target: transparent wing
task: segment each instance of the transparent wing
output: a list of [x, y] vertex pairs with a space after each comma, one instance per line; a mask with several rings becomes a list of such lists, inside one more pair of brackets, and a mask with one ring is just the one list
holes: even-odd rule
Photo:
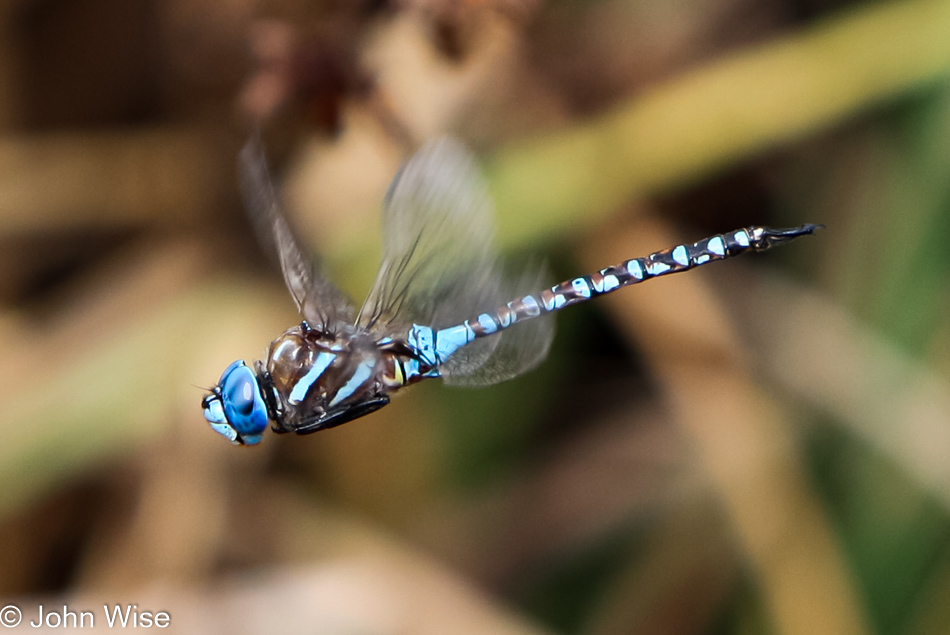
[[438, 328], [460, 322], [497, 295], [498, 279], [491, 204], [472, 158], [460, 144], [452, 140], [445, 139], [428, 144], [402, 166], [387, 192], [383, 214], [384, 251], [381, 266], [373, 287], [361, 310], [358, 324], [384, 332], [406, 326], [413, 322]]
[[[440, 328], [456, 325], [483, 312], [493, 310], [516, 296], [505, 297], [512, 287], [505, 284], [494, 242], [493, 210], [487, 190], [478, 173], [475, 161], [459, 142], [443, 139], [426, 145], [404, 165], [393, 181], [387, 194], [383, 216], [384, 248], [382, 263], [374, 285], [360, 312], [359, 325], [389, 335], [397, 336], [413, 323]], [[485, 385], [508, 379], [531, 368], [539, 350], [542, 357], [550, 340], [552, 322], [536, 321], [519, 325], [520, 334], [503, 333], [479, 340], [459, 350], [441, 370], [448, 384]]]
[[241, 151], [239, 157], [241, 189], [246, 208], [262, 244], [280, 263], [286, 284], [300, 311], [313, 328], [331, 332], [340, 324], [352, 322], [353, 308], [342, 292], [322, 276], [314, 261], [305, 255], [282, 211], [269, 171], [259, 134], [254, 134]]
[[[444, 382], [448, 385], [467, 387], [487, 386], [511, 379], [538, 366], [546, 358], [555, 333], [555, 322], [552, 314], [546, 314], [542, 317], [510, 327], [498, 335], [480, 339], [457, 352], [441, 369]], [[546, 268], [539, 266], [528, 266], [520, 276], [503, 285], [502, 294], [508, 300], [536, 292], [545, 286], [545, 282], [550, 280]], [[479, 347], [495, 338], [501, 338], [483, 360], [477, 350], [467, 351], [473, 347]]]

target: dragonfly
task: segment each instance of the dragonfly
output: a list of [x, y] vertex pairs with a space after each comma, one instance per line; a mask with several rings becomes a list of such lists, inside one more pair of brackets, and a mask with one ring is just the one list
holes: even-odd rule
[[269, 424], [275, 433], [308, 434], [340, 425], [369, 414], [390, 403], [392, 393], [423, 380], [440, 378], [450, 386], [486, 386], [513, 378], [538, 366], [545, 358], [554, 333], [553, 320], [542, 318], [556, 311], [629, 286], [752, 251], [763, 251], [815, 232], [822, 225], [808, 224], [780, 230], [758, 225], [731, 231], [627, 261], [544, 288], [541, 270], [508, 276], [495, 245], [492, 203], [473, 157], [460, 142], [447, 138], [427, 143], [402, 166], [388, 189], [383, 208], [384, 245], [381, 265], [371, 290], [359, 311], [322, 272], [318, 263], [305, 252], [282, 211], [259, 135], [254, 135], [238, 155], [243, 199], [262, 243], [280, 262], [285, 282], [303, 318], [271, 343], [264, 358], [251, 365], [240, 359], [229, 365], [202, 401], [203, 415], [213, 429], [237, 445], [259, 444]]

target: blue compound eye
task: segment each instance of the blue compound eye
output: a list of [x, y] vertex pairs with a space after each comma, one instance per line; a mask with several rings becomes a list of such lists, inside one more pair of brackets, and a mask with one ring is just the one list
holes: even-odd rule
[[251, 445], [259, 442], [268, 422], [268, 411], [256, 375], [241, 359], [230, 365], [224, 372], [212, 395], [208, 395], [203, 402], [204, 416], [215, 430], [233, 442]]
[[218, 385], [219, 387], [223, 386], [229, 375], [236, 369], [240, 367], [245, 366], [244, 360], [237, 360], [230, 364], [223, 372], [219, 380]]
[[222, 381], [220, 385], [223, 408], [228, 421], [241, 437], [259, 435], [267, 428], [268, 416], [267, 409], [256, 377], [252, 370], [241, 362], [232, 364], [222, 377]]

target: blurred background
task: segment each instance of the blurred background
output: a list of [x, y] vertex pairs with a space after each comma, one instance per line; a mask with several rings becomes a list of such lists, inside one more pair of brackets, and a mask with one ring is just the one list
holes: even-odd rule
[[[171, 632], [362, 634], [934, 634], [950, 632], [950, 293], [950, 3], [931, 0], [5, 0], [0, 11], [0, 602], [21, 608], [24, 631], [40, 606], [94, 611], [96, 628], [106, 631], [103, 603], [171, 614]], [[379, 203], [401, 160], [428, 138], [452, 133], [474, 149], [496, 201], [499, 241], [512, 259], [546, 259], [555, 282], [686, 241], [744, 226], [825, 223], [828, 229], [786, 247], [639, 286], [561, 313], [551, 357], [537, 371], [497, 387], [467, 391], [424, 382], [372, 416], [308, 437], [270, 435], [256, 448], [234, 448], [207, 428], [198, 401], [231, 360], [260, 358], [270, 341], [299, 319], [278, 271], [259, 248], [239, 202], [235, 161], [253, 121], [259, 119], [289, 214], [340, 287], [361, 300], [379, 263]]]

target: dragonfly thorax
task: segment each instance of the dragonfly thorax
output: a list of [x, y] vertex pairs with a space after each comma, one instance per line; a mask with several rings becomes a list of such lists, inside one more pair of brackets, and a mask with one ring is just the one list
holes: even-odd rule
[[270, 345], [266, 361], [258, 367], [276, 430], [280, 432], [309, 432], [339, 425], [386, 405], [389, 401], [388, 392], [393, 388], [391, 356], [381, 350], [376, 340], [366, 331], [352, 326], [331, 335], [312, 328], [304, 322], [287, 330]]

